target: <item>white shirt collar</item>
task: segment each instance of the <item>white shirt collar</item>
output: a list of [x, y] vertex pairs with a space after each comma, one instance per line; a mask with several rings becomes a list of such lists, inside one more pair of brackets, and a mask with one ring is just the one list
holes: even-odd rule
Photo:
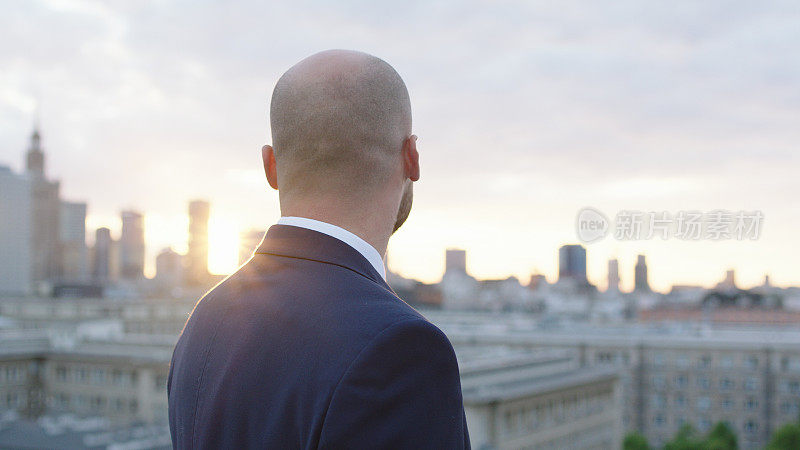
[[386, 273], [383, 261], [377, 250], [371, 245], [356, 235], [338, 226], [325, 222], [313, 219], [291, 216], [279, 217], [277, 224], [294, 226], [308, 229], [319, 232], [340, 240], [353, 248], [363, 255], [381, 276], [386, 281]]

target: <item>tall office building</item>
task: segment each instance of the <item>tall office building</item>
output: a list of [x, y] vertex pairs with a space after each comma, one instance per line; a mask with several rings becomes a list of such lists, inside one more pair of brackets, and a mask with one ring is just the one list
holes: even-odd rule
[[446, 309], [466, 309], [475, 308], [480, 306], [480, 299], [478, 295], [479, 284], [477, 280], [470, 276], [467, 271], [467, 254], [466, 250], [453, 248], [447, 248], [445, 254], [445, 271], [438, 286], [441, 293], [441, 304]]
[[635, 277], [634, 290], [638, 292], [650, 292], [651, 288], [650, 290], [648, 279], [648, 270], [645, 258], [645, 255], [638, 255], [634, 273]]
[[239, 245], [239, 263], [240, 265], [246, 262], [251, 257], [253, 253], [260, 244], [263, 238], [265, 233], [263, 230], [251, 229], [240, 234]]
[[559, 281], [569, 279], [580, 285], [588, 284], [587, 278], [586, 259], [586, 251], [584, 247], [580, 245], [565, 245], [559, 248]]
[[120, 274], [122, 278], [132, 280], [143, 278], [145, 250], [143, 214], [137, 212], [128, 210], [121, 213], [122, 223], [122, 229], [119, 242], [120, 250]]
[[619, 282], [620, 284], [618, 261], [617, 259], [610, 259], [608, 262], [608, 267], [607, 290], [609, 292], [619, 292]]
[[101, 284], [107, 284], [111, 279], [111, 266], [113, 241], [110, 234], [110, 228], [102, 227], [96, 230], [95, 235], [95, 242], [93, 250], [92, 273], [92, 280]]
[[446, 249], [445, 260], [445, 273], [454, 272], [466, 274], [467, 273], [466, 264], [466, 250], [460, 249], [450, 248]]
[[15, 295], [26, 295], [30, 293], [32, 285], [31, 280], [32, 237], [31, 232], [31, 184], [28, 177], [13, 173], [7, 166], [0, 166], [0, 294]]
[[717, 284], [716, 288], [724, 290], [736, 290], [737, 288], [735, 280], [735, 269], [730, 269], [726, 271], [726, 275], [724, 280]]
[[32, 234], [32, 260], [31, 273], [32, 282], [38, 288], [42, 282], [51, 282], [60, 277], [61, 260], [60, 253], [60, 216], [59, 181], [48, 181], [45, 174], [45, 156], [41, 146], [41, 137], [37, 127], [30, 137], [30, 143], [26, 156], [26, 171], [31, 180]]
[[156, 268], [155, 281], [161, 289], [170, 290], [180, 286], [182, 284], [183, 270], [183, 256], [177, 253], [170, 248], [166, 248], [159, 253], [156, 258]]
[[201, 200], [196, 200], [189, 203], [189, 228], [188, 251], [186, 258], [186, 275], [185, 280], [188, 285], [202, 285], [206, 283], [209, 278], [208, 265], [208, 232], [210, 207], [209, 202]]
[[82, 282], [87, 281], [89, 273], [88, 252], [86, 244], [86, 215], [87, 207], [86, 203], [61, 201], [60, 226], [61, 255], [62, 259], [61, 276], [64, 280]]

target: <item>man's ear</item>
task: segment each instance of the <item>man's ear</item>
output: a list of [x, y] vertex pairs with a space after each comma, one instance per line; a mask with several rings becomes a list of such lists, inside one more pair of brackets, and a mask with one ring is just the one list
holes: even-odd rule
[[417, 137], [416, 135], [412, 135], [404, 141], [402, 152], [402, 155], [404, 167], [404, 176], [414, 182], [418, 181], [420, 177], [419, 156], [416, 145]]
[[274, 153], [274, 149], [269, 145], [264, 145], [262, 148], [262, 158], [266, 177], [269, 184], [273, 189], [278, 190], [277, 170], [277, 166]]

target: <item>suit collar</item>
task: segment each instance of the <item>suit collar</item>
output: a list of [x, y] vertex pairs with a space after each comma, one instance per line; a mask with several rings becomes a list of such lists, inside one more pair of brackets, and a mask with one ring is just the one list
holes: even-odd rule
[[304, 217], [288, 216], [283, 216], [278, 220], [277, 224], [282, 225], [291, 225], [316, 231], [335, 238], [344, 242], [364, 256], [381, 276], [384, 280], [386, 279], [385, 268], [383, 259], [376, 249], [370, 244], [355, 234], [345, 229], [330, 223]]
[[337, 265], [353, 271], [391, 290], [387, 283], [368, 260], [355, 249], [343, 241], [323, 233], [309, 229], [296, 226], [276, 224], [270, 227], [255, 254], [267, 254], [304, 259]]

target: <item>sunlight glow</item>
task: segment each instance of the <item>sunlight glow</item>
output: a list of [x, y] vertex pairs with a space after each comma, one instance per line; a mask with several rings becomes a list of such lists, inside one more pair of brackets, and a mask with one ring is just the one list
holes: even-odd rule
[[239, 245], [238, 228], [230, 221], [222, 217], [211, 215], [209, 222], [209, 262], [208, 269], [212, 274], [225, 275], [232, 273], [238, 266], [238, 253]]

